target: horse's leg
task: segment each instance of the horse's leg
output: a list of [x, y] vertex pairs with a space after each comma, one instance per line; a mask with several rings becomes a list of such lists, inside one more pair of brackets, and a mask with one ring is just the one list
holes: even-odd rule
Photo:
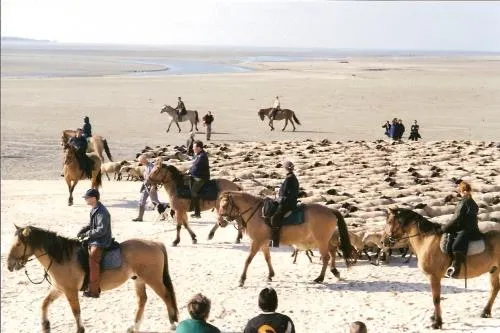
[[364, 252], [367, 257], [369, 261], [370, 262], [371, 262], [371, 258], [369, 254], [366, 249], [363, 249], [363, 254]]
[[197, 243], [197, 240], [196, 235], [190, 227], [189, 227], [187, 218], [186, 218], [183, 223], [184, 226], [189, 233], [192, 239], [192, 243], [195, 244]]
[[319, 283], [323, 282], [325, 274], [330, 258], [328, 244], [321, 244], [319, 248], [321, 256], [321, 258], [323, 263], [320, 275], [314, 280], [314, 282]]
[[68, 202], [68, 206], [71, 206], [73, 204], [72, 191], [71, 180], [69, 178], [65, 178], [68, 188], [69, 194]]
[[273, 277], [276, 275], [272, 266], [270, 253], [269, 246], [266, 244], [264, 244], [263, 248], [262, 246], [262, 251], [267, 264], [269, 273], [268, 276], [268, 282], [271, 282]]
[[236, 244], [240, 244], [241, 242], [241, 238], [242, 240], [243, 236], [241, 229], [238, 229], [237, 237], [235, 241]]
[[50, 332], [50, 322], [48, 319], [48, 308], [62, 293], [58, 290], [52, 287], [48, 294], [45, 298], [42, 304], [42, 332], [46, 333]]
[[299, 251], [298, 249], [294, 249], [293, 253], [292, 254], [293, 259], [294, 257], [293, 264], [296, 264], [297, 256]]
[[78, 292], [79, 291], [75, 290], [74, 291], [66, 292], [65, 295], [69, 303], [77, 325], [77, 333], [84, 333], [85, 331], [84, 327], [82, 326], [80, 312], [80, 305], [78, 296]]
[[179, 132], [180, 134], [181, 130], [181, 129], [178, 122], [176, 120], [175, 124], [177, 125]]
[[176, 220], [177, 224], [176, 229], [176, 238], [173, 243], [172, 246], [176, 246], [179, 244], [180, 240], [180, 232], [183, 224], [183, 220], [186, 219], [187, 219], [187, 215], [185, 212], [183, 213], [176, 212]]
[[432, 325], [431, 325], [433, 329], [441, 329], [442, 327], [442, 322], [440, 302], [441, 285], [440, 280], [441, 282], [441, 277], [435, 276], [431, 276], [430, 279], [432, 293], [434, 308], [434, 314], [431, 318], [432, 322]]
[[136, 313], [135, 321], [133, 326], [129, 328], [127, 332], [131, 333], [134, 332], [138, 332], [143, 316], [145, 306], [147, 299], [147, 295], [146, 291], [145, 282], [141, 278], [137, 278], [135, 281], [135, 288], [138, 301], [138, 307]]
[[491, 318], [491, 309], [494, 302], [500, 289], [500, 274], [497, 267], [497, 269], [493, 269], [493, 272], [490, 273], [490, 297], [487, 304], [484, 309], [481, 315], [482, 318]]
[[285, 118], [285, 124], [282, 130], [283, 132], [285, 130], [288, 124], [288, 118]]
[[269, 121], [269, 125], [271, 129], [272, 132], [274, 129], [273, 124], [273, 120], [271, 120]]
[[[310, 262], [311, 263], [312, 263], [312, 259], [311, 256], [312, 254], [313, 255], [311, 250], [307, 250], [305, 251], [307, 258], [308, 256], [308, 258]], [[310, 254], [311, 252], [311, 255]]]
[[244, 270], [240, 278], [240, 282], [239, 286], [242, 287], [244, 286], [244, 281], [245, 283], [248, 268], [253, 258], [258, 251], [261, 247], [262, 246], [262, 242], [252, 241], [250, 249], [250, 252], [247, 258], [245, 263]]
[[217, 222], [216, 221], [213, 227], [209, 233], [208, 238], [208, 240], [212, 240], [214, 236], [215, 232], [218, 228], [219, 226]]
[[339, 271], [336, 268], [336, 259], [337, 247], [330, 244], [329, 252], [331, 257], [331, 266], [330, 270], [334, 276], [338, 279], [340, 279], [340, 275]]
[[170, 122], [168, 127], [166, 131], [167, 132], [169, 132], [171, 126], [174, 120], [173, 121], [173, 117], [171, 121], [172, 122]]

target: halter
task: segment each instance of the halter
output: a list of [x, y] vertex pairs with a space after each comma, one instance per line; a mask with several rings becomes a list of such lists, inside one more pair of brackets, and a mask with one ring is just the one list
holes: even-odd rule
[[[391, 235], [388, 238], [389, 242], [391, 242], [395, 244], [397, 241], [404, 240], [419, 236], [424, 235], [427, 233], [422, 233], [420, 230], [419, 224], [417, 222], [416, 224], [418, 232], [417, 234], [406, 236], [395, 238]], [[404, 231], [399, 220], [399, 218], [397, 222], [399, 229], [404, 232]], [[393, 233], [391, 229], [391, 234]]]
[[38, 285], [46, 281], [51, 285], [52, 285], [48, 273], [52, 265], [53, 261], [52, 257], [48, 266], [47, 269], [44, 269], [44, 276], [41, 281], [36, 282], [31, 279], [28, 273], [26, 266], [27, 263], [34, 260], [49, 254], [47, 252], [35, 257], [35, 258], [28, 259], [26, 255], [27, 247], [27, 246], [23, 241], [24, 248], [23, 255], [20, 257], [15, 259], [21, 262], [21, 267], [24, 267], [25, 271], [25, 274], [30, 282], [33, 284]]
[[[227, 196], [228, 198], [229, 213], [225, 214], [220, 214], [221, 217], [225, 217], [230, 219], [230, 221], [234, 220], [239, 219], [242, 224], [243, 228], [246, 228], [247, 223], [251, 220], [257, 211], [262, 205], [264, 200], [260, 200], [259, 204], [256, 206], [249, 218], [245, 220], [243, 216], [243, 215], [247, 213], [253, 208], [252, 206], [245, 210], [246, 211], [241, 212], [234, 202], [234, 200], [232, 196], [228, 194]], [[236, 230], [240, 230], [239, 228], [235, 226]], [[237, 212], [235, 213], [237, 214], [233, 214], [233, 211]]]

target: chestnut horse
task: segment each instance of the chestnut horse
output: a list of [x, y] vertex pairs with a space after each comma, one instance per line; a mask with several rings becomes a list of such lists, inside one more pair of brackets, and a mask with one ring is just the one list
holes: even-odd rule
[[[104, 162], [103, 150], [104, 150], [109, 160], [113, 162], [112, 157], [107, 141], [104, 137], [97, 135], [88, 138], [89, 145], [87, 147], [87, 153], [91, 153], [93, 152], [97, 154], [101, 160], [101, 162]], [[76, 135], [76, 130], [63, 130], [61, 138], [61, 146], [65, 147], [68, 143], [70, 138]]]
[[[170, 207], [175, 213], [175, 219], [177, 223], [177, 235], [172, 246], [177, 246], [180, 241], [180, 232], [182, 225], [186, 228], [192, 239], [193, 245], [197, 242], [195, 233], [191, 229], [188, 224], [188, 212], [190, 208], [191, 199], [180, 198], [177, 192], [179, 188], [184, 186], [184, 176], [175, 166], [162, 164], [157, 163], [151, 172], [147, 182], [154, 184], [163, 184], [169, 198]], [[241, 191], [242, 189], [235, 183], [225, 179], [216, 178], [215, 181], [219, 190], [216, 201], [200, 200], [200, 211], [206, 211], [214, 208], [218, 209], [221, 195], [225, 191]], [[219, 226], [217, 221], [214, 226], [210, 231], [208, 239], [211, 240]], [[239, 243], [242, 237], [242, 233], [238, 229], [238, 235], [235, 243]]]
[[285, 124], [282, 130], [283, 132], [287, 127], [289, 120], [293, 127], [293, 131], [297, 130], [294, 124], [294, 120], [298, 125], [301, 125], [297, 117], [296, 118], [295, 112], [289, 109], [281, 109], [275, 114], [274, 119], [271, 119], [270, 115], [271, 115], [272, 108], [267, 108], [265, 109], [261, 109], [257, 112], [259, 116], [262, 121], [267, 117], [269, 118], [269, 125], [272, 131], [274, 130], [273, 121], [275, 120], [279, 121], [284, 119], [285, 120]]
[[[62, 295], [66, 296], [74, 316], [77, 327], [77, 333], [81, 333], [85, 331], [81, 321], [79, 297], [78, 293], [82, 286], [85, 274], [77, 257], [77, 250], [83, 245], [80, 241], [59, 236], [55, 233], [32, 226], [21, 228], [16, 226], [16, 230], [12, 245], [7, 260], [8, 271], [21, 270], [33, 255], [40, 263], [45, 270], [45, 279], [50, 279], [52, 287], [43, 302], [41, 310], [42, 316], [42, 331], [46, 333], [50, 332], [50, 323], [48, 317], [48, 309], [51, 304]], [[121, 243], [122, 264], [120, 268], [102, 271], [101, 288], [104, 291], [116, 288], [130, 279], [134, 280], [139, 305], [136, 314], [134, 325], [129, 328], [128, 332], [137, 332], [142, 318], [147, 297], [146, 292], [146, 285], [152, 288], [166, 305], [171, 328], [175, 329], [175, 324], [178, 320], [178, 310], [173, 286], [168, 267], [168, 259], [165, 246], [161, 243], [138, 239], [131, 239]]]
[[[338, 279], [340, 275], [335, 266], [335, 259], [337, 247], [334, 243], [334, 234], [337, 227], [340, 235], [340, 245], [347, 267], [351, 266], [354, 262], [353, 257], [354, 253], [350, 241], [346, 224], [342, 215], [337, 211], [318, 204], [306, 204], [304, 208], [305, 212], [304, 223], [297, 225], [282, 226], [280, 233], [280, 243], [284, 245], [294, 245], [301, 248], [312, 249], [318, 247], [320, 252], [323, 265], [319, 276], [314, 281], [320, 284], [324, 280], [326, 269], [331, 257], [331, 271]], [[268, 281], [271, 281], [275, 274], [270, 259], [269, 241], [271, 237], [271, 229], [265, 222], [260, 211], [263, 204], [263, 199], [244, 192], [230, 192], [223, 193], [219, 207], [219, 224], [224, 228], [228, 223], [226, 218], [231, 220], [239, 218], [243, 221], [242, 225], [251, 239], [250, 253], [246, 260], [244, 270], [240, 279], [240, 288], [244, 285], [248, 268], [257, 251], [262, 250], [269, 270]]]
[[[430, 281], [434, 306], [434, 314], [431, 318], [433, 329], [442, 329], [442, 321], [440, 301], [441, 297], [441, 281], [451, 262], [451, 258], [440, 250], [441, 225], [429, 221], [419, 214], [407, 209], [387, 209], [388, 214], [384, 232], [384, 243], [390, 246], [403, 239], [409, 239], [410, 243], [418, 258], [418, 266], [428, 277]], [[485, 249], [482, 253], [468, 256], [466, 260], [466, 269], [461, 269], [458, 279], [473, 278], [488, 273], [490, 277], [490, 297], [481, 314], [483, 318], [491, 318], [491, 309], [494, 301], [500, 289], [500, 231], [489, 231], [484, 234], [485, 243]]]

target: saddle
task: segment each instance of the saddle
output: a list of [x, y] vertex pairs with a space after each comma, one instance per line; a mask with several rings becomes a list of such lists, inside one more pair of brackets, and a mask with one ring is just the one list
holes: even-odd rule
[[[113, 242], [110, 248], [104, 250], [103, 253], [100, 265], [102, 271], [120, 268], [122, 264], [121, 248], [119, 243], [113, 240]], [[85, 241], [78, 250], [77, 255], [77, 259], [85, 273], [84, 280], [81, 288], [81, 292], [87, 289], [89, 281], [89, 258], [88, 245]]]
[[[209, 201], [213, 201], [217, 200], [217, 198], [219, 191], [217, 184], [215, 180], [210, 180], [204, 184], [200, 190], [199, 195], [201, 200]], [[187, 199], [191, 199], [191, 193], [189, 185], [185, 185], [177, 188], [177, 196], [181, 198]]]
[[[290, 225], [299, 225], [303, 223], [305, 219], [305, 215], [304, 211], [305, 205], [300, 203], [295, 209], [287, 212], [284, 216], [281, 222], [281, 226]], [[271, 217], [275, 214], [277, 210], [279, 205], [276, 201], [271, 198], [264, 198], [263, 201], [262, 216], [269, 225]]]
[[[455, 235], [448, 233], [444, 233], [441, 238], [440, 243], [440, 247], [441, 251], [445, 254], [452, 255], [452, 245], [455, 239]], [[485, 251], [485, 239], [474, 241], [469, 241], [467, 252], [467, 256], [471, 256], [473, 255], [480, 254]]]

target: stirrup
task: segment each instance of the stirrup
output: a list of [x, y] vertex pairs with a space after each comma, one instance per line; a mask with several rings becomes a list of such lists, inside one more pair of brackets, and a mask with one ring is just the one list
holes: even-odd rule
[[445, 274], [445, 277], [448, 278], [453, 278], [454, 272], [455, 274], [455, 268], [454, 266], [450, 266], [447, 270]]
[[99, 298], [100, 296], [100, 292], [96, 294], [91, 293], [89, 290], [87, 290], [83, 292], [83, 296], [85, 297], [92, 298]]

